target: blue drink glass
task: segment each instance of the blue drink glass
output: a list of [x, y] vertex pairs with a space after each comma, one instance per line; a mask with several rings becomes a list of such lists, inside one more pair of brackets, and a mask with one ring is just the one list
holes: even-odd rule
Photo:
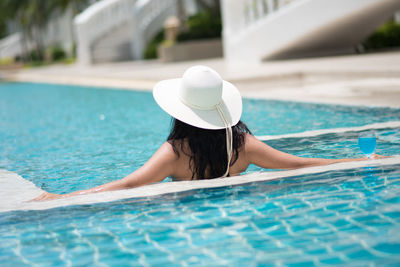
[[374, 153], [376, 146], [376, 136], [374, 132], [366, 132], [360, 134], [358, 139], [358, 143], [361, 150], [368, 158]]

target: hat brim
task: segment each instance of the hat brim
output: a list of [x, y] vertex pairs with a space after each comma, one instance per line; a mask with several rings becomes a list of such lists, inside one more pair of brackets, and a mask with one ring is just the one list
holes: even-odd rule
[[[161, 81], [156, 84], [153, 89], [153, 95], [155, 100], [163, 110], [173, 117], [181, 121], [196, 127], [206, 129], [224, 129], [226, 127], [216, 108], [208, 110], [202, 110], [193, 108], [186, 105], [179, 99], [179, 91], [182, 79], [180, 77], [176, 79], [170, 79]], [[242, 111], [242, 98], [237, 88], [232, 84], [223, 80], [222, 98], [220, 106], [230, 126], [236, 125], [240, 119]]]

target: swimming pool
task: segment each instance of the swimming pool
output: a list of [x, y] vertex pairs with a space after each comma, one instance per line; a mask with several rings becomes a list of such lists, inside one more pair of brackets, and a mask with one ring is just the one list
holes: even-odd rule
[[[273, 181], [211, 189], [202, 189], [155, 197], [124, 200], [109, 203], [73, 206], [41, 211], [15, 211], [0, 213], [0, 260], [10, 266], [29, 264], [49, 265], [124, 264], [133, 263], [139, 265], [240, 265], [247, 264], [286, 265], [345, 264], [350, 262], [356, 265], [393, 265], [400, 262], [399, 222], [400, 216], [399, 196], [400, 164], [373, 168], [360, 168], [287, 178]], [[0, 168], [15, 172], [46, 190], [61, 193], [87, 188], [122, 177], [142, 165], [165, 139], [169, 128], [169, 118], [153, 101], [150, 93], [42, 84], [13, 83], [0, 85]], [[289, 102], [253, 100], [245, 99], [243, 119], [255, 135], [294, 133], [309, 130], [355, 126], [400, 119], [400, 110], [385, 108], [368, 108], [295, 103]], [[340, 157], [361, 156], [356, 145], [357, 131], [298, 138], [284, 138], [268, 141], [273, 147], [301, 156]], [[400, 129], [378, 129], [378, 152], [382, 154], [400, 154]], [[253, 166], [248, 171], [260, 170]]]

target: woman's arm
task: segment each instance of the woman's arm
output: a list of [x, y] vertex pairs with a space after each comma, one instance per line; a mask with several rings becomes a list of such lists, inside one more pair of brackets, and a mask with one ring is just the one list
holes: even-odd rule
[[78, 191], [63, 195], [54, 194], [46, 192], [33, 200], [37, 201], [42, 200], [47, 200], [72, 196], [108, 191], [126, 189], [161, 181], [165, 178], [173, 174], [177, 157], [173, 150], [172, 146], [166, 141], [145, 164], [140, 168], [122, 179], [110, 182], [90, 189]]
[[263, 168], [278, 169], [291, 169], [307, 167], [325, 165], [342, 162], [355, 161], [359, 161], [367, 159], [365, 158], [343, 159], [334, 159], [312, 158], [308, 158], [298, 157], [275, 149], [267, 145], [253, 136], [248, 134], [246, 137], [245, 150], [247, 159], [250, 164], [254, 164]]

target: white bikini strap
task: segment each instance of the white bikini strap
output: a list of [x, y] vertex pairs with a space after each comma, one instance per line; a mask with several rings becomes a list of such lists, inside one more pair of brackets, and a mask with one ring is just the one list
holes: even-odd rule
[[228, 173], [229, 175], [230, 164], [232, 156], [232, 148], [233, 138], [232, 129], [229, 124], [227, 119], [226, 119], [225, 115], [220, 106], [221, 105], [217, 105], [216, 108], [225, 126], [226, 132], [226, 137], [227, 157], [227, 168], [225, 174], [221, 177], [227, 177]]

